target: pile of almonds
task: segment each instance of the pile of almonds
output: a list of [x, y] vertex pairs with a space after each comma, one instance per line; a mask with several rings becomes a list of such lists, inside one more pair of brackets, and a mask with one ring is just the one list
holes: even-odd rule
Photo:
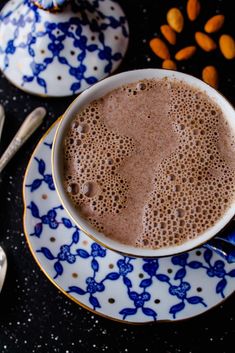
[[[217, 45], [214, 39], [209, 35], [219, 31], [223, 26], [225, 20], [224, 15], [220, 14], [212, 17], [204, 24], [204, 32], [195, 32], [195, 43], [189, 46], [182, 48], [175, 53], [174, 57], [176, 61], [189, 60], [195, 53], [198, 46], [207, 53], [216, 50]], [[167, 13], [166, 19], [167, 23], [160, 26], [161, 33], [167, 42], [173, 46], [176, 45], [177, 39], [177, 34], [182, 32], [184, 27], [184, 18], [181, 11], [177, 8], [171, 8]], [[157, 56], [163, 60], [162, 64], [162, 68], [167, 69], [176, 70], [177, 68], [176, 62], [172, 60], [168, 46], [165, 41], [157, 37], [150, 40], [149, 46]], [[235, 58], [235, 41], [229, 34], [221, 34], [219, 40], [219, 47], [222, 54], [226, 59], [230, 60]], [[218, 73], [216, 67], [212, 66], [206, 66], [202, 71], [202, 79], [215, 88], [218, 88]], [[186, 9], [188, 18], [191, 21], [195, 21], [200, 14], [201, 6], [199, 0], [188, 0]]]

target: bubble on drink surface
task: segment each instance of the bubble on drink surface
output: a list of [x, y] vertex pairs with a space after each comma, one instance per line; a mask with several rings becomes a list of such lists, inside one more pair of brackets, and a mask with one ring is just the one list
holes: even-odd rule
[[76, 129], [79, 125], [80, 124], [76, 121], [73, 121], [71, 125], [72, 130], [73, 129]]
[[175, 179], [175, 175], [174, 174], [170, 174], [168, 178], [169, 180], [170, 181], [176, 180]]
[[82, 193], [86, 196], [90, 198], [92, 198], [97, 195], [97, 194], [99, 190], [99, 186], [96, 182], [90, 181], [85, 182], [82, 186]]
[[107, 160], [107, 164], [111, 166], [112, 165], [114, 164], [114, 160], [112, 158], [108, 158]]
[[79, 191], [79, 185], [76, 183], [72, 183], [68, 185], [67, 189], [68, 193], [72, 194], [73, 195], [77, 195]]
[[137, 90], [142, 91], [146, 89], [147, 88], [146, 83], [142, 82], [138, 82], [140, 83], [137, 83], [136, 88]]
[[89, 129], [89, 125], [86, 123], [80, 123], [77, 128], [77, 130], [79, 133], [83, 133], [84, 134], [88, 133]]
[[180, 218], [184, 217], [185, 213], [185, 211], [183, 209], [179, 208], [177, 209], [176, 210], [176, 217]]

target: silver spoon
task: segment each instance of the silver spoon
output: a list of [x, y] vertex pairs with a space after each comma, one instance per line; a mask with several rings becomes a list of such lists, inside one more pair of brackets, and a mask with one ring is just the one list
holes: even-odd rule
[[[1, 292], [5, 278], [7, 267], [7, 260], [6, 255], [1, 246], [0, 248], [0, 292]], [[0, 138], [1, 140], [1, 136], [3, 128], [5, 117], [4, 109], [2, 105], [0, 105]]]
[[[10, 144], [7, 149], [3, 154], [0, 160], [0, 173], [6, 165], [18, 150], [24, 143], [41, 124], [45, 115], [46, 115], [46, 110], [42, 107], [37, 108], [27, 116], [23, 123]], [[7, 269], [7, 257], [4, 251], [0, 245], [0, 292], [1, 292], [5, 278]], [[4, 123], [5, 117], [4, 109], [2, 105], [0, 105], [0, 139], [1, 141], [1, 136]]]
[[1, 292], [5, 278], [6, 273], [7, 269], [7, 258], [5, 253], [1, 246], [0, 247], [0, 292]]

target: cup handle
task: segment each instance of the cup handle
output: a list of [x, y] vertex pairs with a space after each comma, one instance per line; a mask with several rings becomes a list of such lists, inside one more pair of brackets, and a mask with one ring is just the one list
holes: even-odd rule
[[225, 229], [223, 229], [220, 233], [205, 244], [204, 243], [204, 247], [209, 248], [209, 249], [214, 251], [225, 259], [229, 263], [235, 263], [235, 218], [234, 218]]

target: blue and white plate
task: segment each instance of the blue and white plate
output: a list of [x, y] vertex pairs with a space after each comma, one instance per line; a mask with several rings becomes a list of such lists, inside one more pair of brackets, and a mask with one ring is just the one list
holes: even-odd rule
[[35, 150], [30, 161], [26, 173], [23, 187], [25, 208], [24, 219], [24, 227], [27, 240], [31, 251], [38, 265], [54, 285], [70, 298], [87, 309], [105, 317], [118, 321], [134, 323], [144, 323], [154, 321], [176, 321], [192, 317], [200, 314], [220, 303], [235, 290], [235, 264], [231, 264], [214, 252], [203, 247], [177, 256], [155, 259], [130, 258], [106, 249], [93, 241], [75, 226], [62, 206], [55, 190], [51, 173], [51, 153], [52, 143], [57, 124], [55, 124], [43, 138]]

